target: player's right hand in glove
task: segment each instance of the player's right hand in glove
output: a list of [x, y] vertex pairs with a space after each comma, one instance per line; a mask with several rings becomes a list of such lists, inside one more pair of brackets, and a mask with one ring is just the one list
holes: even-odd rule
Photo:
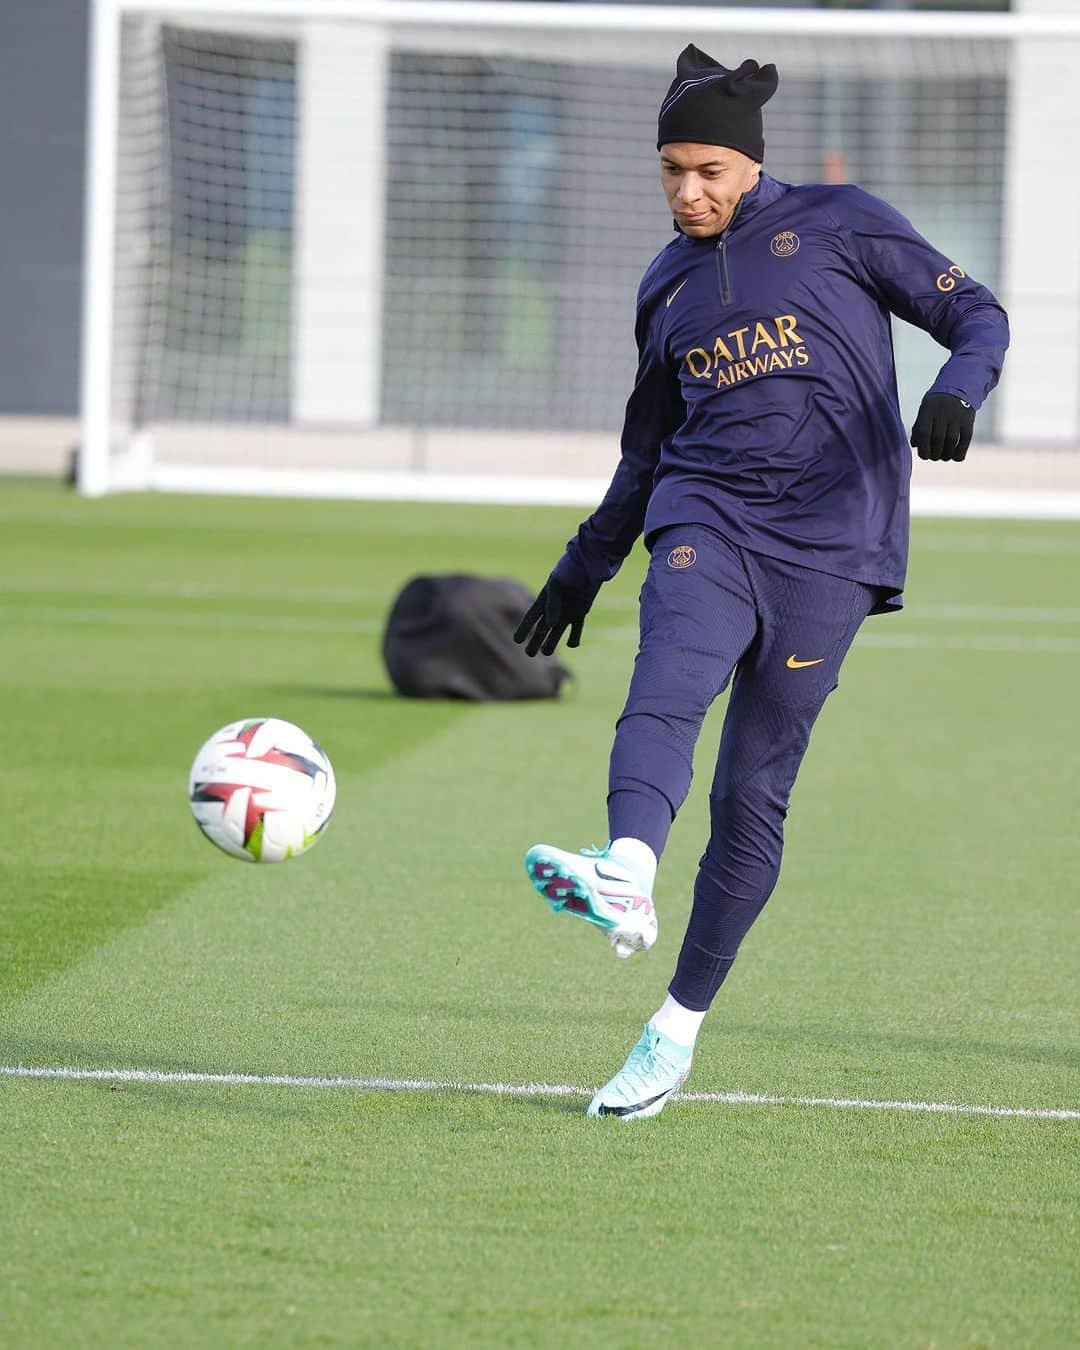
[[541, 652], [545, 655], [552, 655], [565, 631], [570, 630], [567, 646], [574, 648], [579, 646], [585, 617], [596, 594], [574, 589], [559, 581], [552, 575], [545, 584], [537, 598], [523, 616], [514, 634], [514, 641], [519, 644], [526, 643], [526, 654], [531, 657]]

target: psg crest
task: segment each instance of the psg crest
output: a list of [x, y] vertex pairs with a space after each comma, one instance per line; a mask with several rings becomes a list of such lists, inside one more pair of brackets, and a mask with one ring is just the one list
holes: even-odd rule
[[667, 565], [673, 569], [682, 570], [690, 567], [696, 562], [696, 551], [692, 546], [678, 546], [671, 550], [667, 558]]
[[798, 250], [800, 241], [798, 236], [794, 232], [786, 231], [774, 236], [770, 243], [770, 249], [774, 256], [781, 257], [791, 256]]

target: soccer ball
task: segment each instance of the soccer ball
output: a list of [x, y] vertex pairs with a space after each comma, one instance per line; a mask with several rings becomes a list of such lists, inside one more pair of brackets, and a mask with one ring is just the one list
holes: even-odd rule
[[336, 792], [335, 776], [327, 754], [300, 727], [276, 718], [255, 718], [230, 723], [211, 736], [196, 754], [189, 777], [189, 800], [194, 818], [205, 836], [229, 855], [253, 862], [279, 862], [307, 851], [319, 838], [332, 814]]

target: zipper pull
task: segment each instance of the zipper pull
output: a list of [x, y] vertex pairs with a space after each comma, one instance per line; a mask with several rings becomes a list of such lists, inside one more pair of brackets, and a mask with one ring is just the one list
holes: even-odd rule
[[719, 236], [715, 251], [717, 270], [717, 276], [720, 299], [723, 304], [729, 304], [732, 298], [731, 294], [730, 277], [726, 249], [726, 231]]
[[743, 201], [744, 194], [739, 197], [731, 218], [718, 237], [716, 252], [718, 283], [721, 302], [725, 304], [730, 303], [732, 299], [729, 268], [726, 250], [726, 237], [738, 217]]

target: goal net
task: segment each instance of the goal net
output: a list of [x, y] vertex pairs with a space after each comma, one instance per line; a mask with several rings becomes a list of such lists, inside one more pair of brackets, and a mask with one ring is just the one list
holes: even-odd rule
[[[1000, 294], [1010, 280], [1006, 200], [1014, 135], [1007, 118], [1018, 40], [1005, 23], [963, 17], [528, 4], [338, 3], [220, 0], [201, 8], [150, 0], [97, 0], [80, 487], [91, 494], [118, 488], [584, 501], [610, 476], [635, 363], [632, 311], [640, 273], [671, 235], [653, 156], [656, 111], [680, 48], [690, 39], [733, 65], [749, 53], [778, 64], [782, 87], [766, 113], [766, 170], [784, 181], [853, 181], [896, 204], [942, 250]], [[908, 421], [945, 355], [925, 334], [894, 324], [901, 400]], [[979, 419], [982, 438], [1009, 435], [993, 396]]]

